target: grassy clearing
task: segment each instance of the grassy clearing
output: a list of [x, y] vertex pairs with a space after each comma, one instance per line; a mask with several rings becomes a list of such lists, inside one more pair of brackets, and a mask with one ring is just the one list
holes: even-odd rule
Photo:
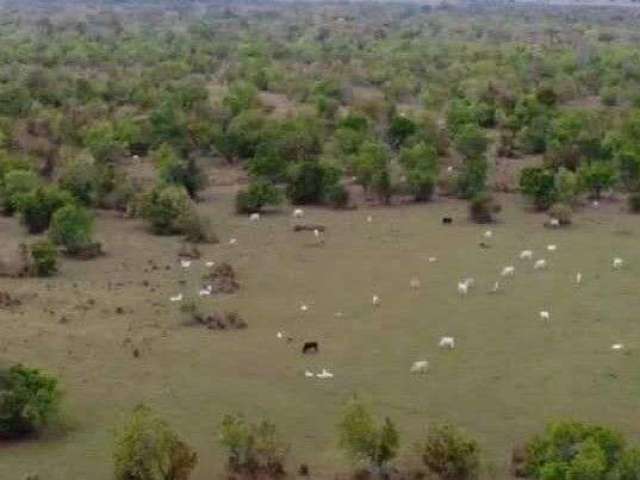
[[[235, 295], [204, 300], [214, 308], [237, 309], [250, 324], [245, 331], [215, 332], [180, 325], [176, 306], [168, 297], [179, 292], [196, 295], [203, 261], [182, 270], [177, 260], [178, 240], [147, 235], [141, 223], [100, 215], [97, 234], [109, 255], [90, 262], [64, 261], [60, 277], [14, 281], [0, 278], [0, 288], [20, 297], [24, 305], [13, 311], [0, 310], [1, 360], [19, 361], [60, 374], [65, 389], [70, 431], [3, 447], [0, 478], [16, 478], [37, 470], [49, 480], [110, 479], [112, 429], [135, 404], [144, 401], [156, 408], [201, 455], [194, 480], [208, 479], [223, 466], [214, 431], [223, 413], [238, 411], [273, 419], [292, 444], [292, 464], [308, 462], [313, 476], [330, 476], [345, 462], [336, 448], [338, 412], [347, 398], [356, 391], [370, 401], [376, 411], [397, 421], [407, 453], [430, 421], [447, 419], [462, 426], [479, 438], [486, 458], [504, 478], [511, 445], [541, 428], [546, 421], [567, 416], [606, 423], [632, 435], [638, 395], [639, 295], [640, 260], [637, 217], [619, 213], [617, 204], [587, 210], [576, 216], [576, 225], [565, 231], [543, 229], [543, 216], [523, 213], [523, 207], [510, 198], [495, 230], [491, 249], [478, 248], [485, 228], [466, 223], [466, 204], [447, 200], [429, 205], [339, 212], [307, 209], [306, 220], [328, 225], [326, 246], [316, 246], [311, 232], [293, 234], [288, 214], [266, 215], [258, 224], [232, 215], [231, 193], [217, 190], [201, 208], [215, 219], [222, 244], [203, 247], [203, 260], [228, 261], [235, 267], [243, 288]], [[529, 247], [549, 261], [549, 271], [533, 272], [532, 263], [517, 260], [518, 251]], [[502, 267], [513, 263], [518, 271], [501, 294], [488, 294]], [[11, 246], [23, 234], [13, 221], [1, 218], [0, 243]], [[476, 287], [464, 300], [456, 292], [457, 281], [466, 275], [476, 277]], [[304, 368], [319, 370], [325, 366], [336, 374], [332, 380], [306, 379]], [[432, 363], [427, 376], [410, 376], [411, 362], [424, 358]], [[303, 340], [320, 341], [320, 354], [303, 357], [299, 352]], [[440, 351], [436, 344], [443, 334], [456, 337], [456, 351]], [[625, 258], [626, 268], [618, 273], [610, 269], [613, 256]], [[290, 346], [275, 337], [280, 329], [296, 338]], [[440, 217], [450, 213], [457, 219], [452, 227], [441, 226]], [[408, 285], [414, 275], [422, 281], [422, 289], [413, 292]], [[538, 311], [550, 310], [550, 324], [540, 322]], [[624, 352], [610, 352], [611, 343], [625, 343]], [[577, 270], [585, 277], [579, 289], [573, 282]], [[370, 304], [375, 293], [383, 302], [377, 309]], [[543, 250], [550, 243], [558, 244], [557, 253]], [[303, 301], [311, 307], [304, 315], [298, 308]], [[150, 271], [148, 261], [153, 259], [161, 268]], [[141, 358], [133, 359], [132, 348], [139, 348]], [[236, 246], [227, 245], [231, 236], [239, 239]]]

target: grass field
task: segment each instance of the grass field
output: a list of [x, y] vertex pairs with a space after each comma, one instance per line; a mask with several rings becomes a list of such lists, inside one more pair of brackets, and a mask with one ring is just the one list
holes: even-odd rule
[[[31, 441], [0, 446], [0, 479], [17, 479], [32, 471], [47, 480], [111, 479], [112, 430], [137, 402], [148, 402], [201, 454], [194, 480], [206, 480], [222, 470], [222, 454], [216, 442], [216, 427], [223, 413], [241, 411], [254, 418], [265, 416], [275, 421], [292, 445], [291, 466], [307, 461], [313, 477], [326, 477], [340, 470], [345, 461], [336, 447], [336, 424], [342, 404], [355, 392], [369, 401], [376, 413], [389, 416], [399, 425], [406, 454], [430, 422], [448, 420], [462, 426], [479, 439], [496, 478], [505, 478], [511, 445], [538, 431], [550, 419], [568, 417], [608, 423], [629, 434], [639, 431], [637, 408], [640, 395], [640, 289], [639, 219], [621, 212], [619, 203], [578, 213], [574, 227], [557, 232], [541, 227], [545, 217], [527, 212], [514, 196], [507, 201], [489, 250], [478, 248], [485, 228], [467, 223], [465, 203], [445, 200], [428, 205], [338, 211], [306, 209], [306, 220], [327, 224], [326, 246], [316, 246], [310, 233], [293, 233], [288, 213], [268, 215], [257, 224], [233, 215], [231, 191], [216, 191], [202, 209], [212, 215], [222, 244], [202, 247], [204, 260], [229, 261], [236, 268], [242, 287], [237, 294], [204, 300], [214, 308], [237, 309], [249, 323], [247, 331], [217, 332], [180, 325], [177, 306], [167, 299], [180, 291], [192, 295], [205, 266], [197, 261], [186, 271], [177, 264], [178, 239], [149, 236], [140, 222], [101, 214], [97, 232], [109, 255], [91, 262], [64, 260], [60, 276], [43, 280], [0, 280], [0, 288], [24, 300], [21, 308], [0, 311], [0, 360], [41, 367], [62, 377], [68, 430]], [[0, 219], [0, 244], [8, 250], [20, 240], [22, 230], [13, 219]], [[518, 251], [529, 247], [549, 261], [549, 270], [534, 273], [531, 262], [517, 260]], [[515, 264], [518, 273], [499, 294], [488, 294], [503, 265]], [[456, 294], [456, 283], [464, 276], [474, 276], [477, 286], [465, 299]], [[302, 371], [326, 367], [336, 374], [331, 380], [306, 379]], [[413, 361], [425, 358], [431, 362], [429, 374], [417, 377], [408, 372]], [[321, 353], [313, 357], [299, 354], [303, 340], [319, 340]], [[455, 351], [440, 351], [436, 343], [443, 334], [456, 337]], [[625, 268], [615, 273], [610, 266], [614, 255], [625, 259]], [[275, 338], [280, 329], [296, 338], [292, 345]], [[450, 228], [439, 224], [444, 213], [457, 219]], [[546, 324], [539, 319], [539, 310], [550, 310], [552, 320]], [[408, 287], [414, 275], [423, 283], [417, 292]], [[573, 283], [577, 270], [585, 277], [580, 288]], [[612, 343], [625, 343], [624, 352], [610, 351]], [[161, 269], [147, 272], [149, 259], [159, 263]], [[371, 295], [378, 294], [383, 304], [374, 309]], [[556, 253], [544, 250], [550, 242], [558, 245]], [[304, 314], [298, 309], [303, 301], [311, 308]], [[141, 349], [140, 358], [132, 358], [133, 347]], [[239, 239], [236, 246], [227, 245], [231, 236]]]

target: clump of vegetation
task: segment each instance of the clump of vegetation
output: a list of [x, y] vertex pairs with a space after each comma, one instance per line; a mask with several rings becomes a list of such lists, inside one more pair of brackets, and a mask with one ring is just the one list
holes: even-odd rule
[[2, 200], [2, 209], [4, 214], [9, 216], [13, 214], [17, 209], [20, 196], [28, 193], [34, 190], [40, 186], [42, 182], [38, 175], [33, 171], [26, 169], [15, 169], [6, 173], [2, 182], [0, 182], [0, 197]]
[[48, 186], [42, 186], [25, 194], [19, 196], [17, 203], [18, 210], [21, 215], [21, 219], [31, 234], [38, 234], [43, 232], [48, 229], [53, 215], [55, 211], [64, 206], [73, 203], [73, 198], [70, 193], [53, 185]]
[[530, 167], [522, 170], [519, 182], [522, 193], [532, 199], [536, 207], [540, 210], [546, 210], [557, 200], [557, 191], [553, 172], [548, 169], [537, 167]]
[[628, 198], [628, 204], [631, 211], [631, 212], [636, 213], [640, 213], [640, 192], [635, 192], [631, 194], [630, 194]]
[[355, 397], [349, 401], [345, 409], [340, 423], [338, 427], [340, 436], [339, 445], [353, 461], [364, 463], [371, 473], [383, 476], [388, 473], [392, 462], [397, 454], [399, 446], [399, 435], [394, 424], [387, 417], [381, 424], [377, 424], [362, 402]]
[[573, 211], [570, 206], [562, 203], [557, 203], [552, 205], [548, 212], [549, 217], [558, 221], [561, 226], [569, 226], [572, 222]]
[[326, 197], [326, 202], [332, 207], [336, 209], [343, 209], [348, 207], [350, 199], [350, 194], [348, 189], [344, 185], [337, 183], [329, 187], [327, 187], [325, 195]]
[[59, 413], [61, 394], [57, 379], [36, 369], [31, 369], [20, 365], [16, 365], [8, 369], [0, 369], [0, 431], [0, 437], [6, 439], [12, 439], [37, 432], [48, 425]]
[[235, 209], [237, 214], [247, 214], [261, 212], [265, 206], [278, 206], [282, 200], [282, 196], [280, 191], [273, 183], [266, 179], [260, 178], [251, 181], [247, 189], [239, 191], [236, 195], [235, 200]]
[[442, 480], [473, 480], [478, 478], [480, 462], [479, 457], [479, 447], [476, 441], [470, 438], [454, 426], [445, 424], [430, 428], [426, 440], [418, 446], [418, 452], [428, 470]]
[[250, 423], [241, 415], [226, 415], [223, 419], [220, 426], [220, 442], [227, 452], [227, 468], [231, 473], [252, 476], [265, 475], [269, 478], [279, 478], [285, 475], [285, 462], [288, 451], [288, 447], [281, 438], [274, 424], [266, 420], [256, 423]]
[[549, 424], [543, 434], [536, 436], [526, 446], [525, 471], [528, 477], [535, 479], [555, 479], [562, 480], [585, 479], [635, 479], [640, 475], [640, 448], [626, 448], [624, 439], [621, 434], [609, 428], [572, 421], [564, 421]]
[[20, 254], [23, 267], [20, 274], [27, 276], [44, 277], [50, 276], [57, 272], [58, 251], [54, 244], [48, 240], [40, 240], [28, 246], [23, 243], [20, 247]]
[[219, 243], [219, 240], [208, 217], [193, 208], [181, 218], [180, 229], [184, 235], [187, 242], [198, 243], [208, 243], [212, 244]]
[[206, 184], [206, 178], [193, 158], [184, 158], [180, 157], [175, 149], [169, 145], [165, 143], [152, 153], [153, 158], [158, 168], [159, 179], [169, 185], [183, 186], [191, 198], [195, 198], [197, 194]]
[[326, 165], [318, 161], [302, 161], [291, 166], [288, 172], [287, 187], [286, 192], [289, 199], [294, 205], [313, 204], [317, 204], [322, 203], [325, 198], [327, 190], [338, 182], [340, 177], [340, 173], [337, 169], [330, 165]]
[[92, 235], [94, 224], [94, 218], [91, 212], [85, 208], [77, 205], [70, 204], [58, 209], [53, 215], [49, 232], [49, 236], [53, 242], [64, 247], [67, 253], [71, 255], [77, 255], [93, 246]]
[[136, 407], [126, 424], [117, 431], [113, 456], [114, 464], [114, 475], [116, 480], [188, 480], [198, 461], [197, 455], [188, 444], [181, 440], [166, 422], [154, 415], [149, 407], [141, 405]]
[[215, 266], [212, 271], [204, 276], [204, 280], [209, 281], [211, 285], [213, 293], [224, 293], [228, 294], [233, 293], [238, 290], [240, 286], [236, 279], [236, 275], [234, 269], [229, 263], [224, 262]]
[[470, 200], [469, 207], [469, 211], [470, 217], [474, 222], [483, 224], [486, 223], [491, 223], [495, 221], [495, 215], [501, 211], [501, 206], [493, 197], [490, 193], [483, 192], [476, 195]]
[[184, 233], [185, 221], [189, 219], [193, 212], [194, 207], [189, 196], [184, 188], [179, 186], [170, 186], [158, 185], [143, 198], [142, 216], [149, 222], [152, 232], [159, 235], [172, 235]]

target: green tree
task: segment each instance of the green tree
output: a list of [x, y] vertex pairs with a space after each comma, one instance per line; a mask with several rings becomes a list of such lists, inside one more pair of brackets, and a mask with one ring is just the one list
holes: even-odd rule
[[188, 480], [198, 461], [196, 453], [171, 429], [167, 423], [154, 415], [150, 408], [141, 405], [135, 408], [129, 420], [116, 434], [114, 454], [113, 453], [115, 480]]
[[20, 195], [17, 202], [18, 211], [21, 215], [21, 219], [31, 234], [36, 234], [41, 233], [48, 228], [53, 214], [56, 210], [68, 204], [73, 203], [73, 198], [70, 193], [54, 185], [48, 185], [39, 187], [26, 194]]
[[600, 199], [603, 190], [605, 190], [614, 186], [616, 181], [616, 172], [614, 167], [611, 163], [600, 161], [596, 161], [582, 165], [578, 171], [578, 176], [580, 183], [584, 189], [590, 191], [592, 195], [595, 199]]
[[399, 445], [399, 435], [393, 423], [387, 417], [381, 425], [377, 425], [374, 419], [367, 410], [363, 403], [354, 397], [346, 406], [340, 423], [338, 427], [340, 436], [339, 445], [353, 461], [364, 462], [375, 474], [385, 474], [392, 460], [396, 457]]
[[170, 235], [183, 233], [184, 229], [184, 221], [192, 215], [194, 209], [192, 202], [185, 189], [180, 186], [174, 186], [158, 185], [152, 191], [145, 195], [143, 200], [142, 213], [143, 217], [149, 222], [153, 233], [160, 235]]
[[482, 130], [477, 126], [473, 124], [468, 124], [460, 127], [454, 137], [454, 145], [456, 149], [462, 156], [465, 160], [476, 159], [485, 155], [489, 144], [489, 140]]
[[336, 184], [340, 177], [341, 173], [338, 169], [331, 165], [324, 164], [318, 161], [305, 161], [291, 165], [288, 171], [288, 175], [286, 193], [291, 202], [296, 205], [320, 203], [324, 200], [327, 189]]
[[88, 154], [77, 156], [68, 160], [61, 169], [59, 183], [62, 188], [68, 191], [80, 202], [86, 205], [91, 205], [95, 200], [97, 186], [99, 181], [97, 168], [94, 159]]
[[165, 143], [151, 154], [158, 168], [158, 172], [160, 180], [170, 185], [178, 185], [184, 187], [191, 198], [195, 198], [199, 190], [203, 188], [206, 182], [205, 176], [194, 159], [190, 158], [186, 159], [179, 156], [175, 149], [169, 145]]
[[41, 185], [41, 179], [36, 173], [30, 170], [18, 169], [20, 170], [11, 170], [5, 174], [0, 190], [2, 201], [3, 212], [8, 215], [12, 215], [16, 210], [20, 196], [34, 190]]
[[239, 191], [236, 196], [236, 212], [240, 214], [247, 214], [262, 211], [263, 207], [268, 205], [275, 206], [279, 205], [282, 200], [282, 195], [279, 189], [273, 183], [266, 179], [262, 178], [257, 178], [252, 180], [247, 189]]
[[430, 200], [434, 192], [439, 168], [437, 152], [434, 146], [421, 142], [412, 147], [403, 149], [400, 155], [400, 162], [406, 170], [408, 182], [416, 201], [426, 201]]
[[53, 214], [49, 234], [51, 240], [57, 244], [64, 246], [67, 251], [72, 254], [91, 244], [94, 221], [93, 215], [86, 208], [71, 204], [62, 207]]
[[43, 373], [36, 369], [29, 369], [18, 364], [8, 369], [0, 369], [0, 437], [7, 438], [14, 438], [36, 432], [45, 426], [58, 414], [61, 397], [61, 392], [56, 378]]
[[423, 443], [418, 445], [418, 451], [426, 467], [442, 480], [472, 480], [478, 478], [479, 468], [479, 447], [476, 441], [466, 436], [463, 432], [451, 425], [444, 424], [430, 428], [426, 439]]
[[539, 167], [529, 167], [522, 170], [520, 176], [519, 185], [522, 193], [531, 198], [536, 206], [540, 210], [546, 210], [557, 200], [558, 194], [556, 187], [554, 174], [552, 170]]

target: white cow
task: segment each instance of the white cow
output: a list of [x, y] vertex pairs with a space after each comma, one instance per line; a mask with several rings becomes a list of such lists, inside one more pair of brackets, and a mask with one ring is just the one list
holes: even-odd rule
[[533, 268], [537, 270], [544, 269], [547, 267], [547, 263], [545, 259], [540, 259], [536, 261]]
[[191, 261], [187, 260], [181, 260], [181, 266], [184, 268], [189, 268], [191, 265]]
[[560, 224], [559, 220], [555, 218], [551, 218], [549, 224], [550, 226], [555, 228], [560, 226]]
[[250, 221], [253, 222], [258, 222], [260, 219], [261, 218], [260, 213], [259, 213], [255, 212], [257, 213], [252, 213], [249, 217]]
[[421, 374], [423, 374], [427, 372], [429, 366], [429, 362], [426, 360], [420, 360], [413, 363], [410, 369], [410, 373]]
[[547, 311], [540, 311], [539, 315], [542, 320], [549, 321], [550, 319], [550, 313]]
[[312, 378], [314, 377], [314, 373], [308, 370], [305, 370], [305, 377], [308, 378]]
[[327, 370], [323, 368], [321, 373], [317, 374], [316, 375], [317, 378], [325, 379], [334, 377], [334, 374]]
[[453, 337], [450, 337], [446, 336], [441, 338], [438, 345], [442, 348], [453, 349], [455, 348], [455, 341]]
[[513, 266], [507, 266], [503, 268], [501, 272], [501, 276], [506, 277], [511, 277], [515, 275], [515, 267]]
[[491, 239], [493, 236], [493, 232], [490, 230], [488, 230], [484, 232], [483, 236], [487, 239]]
[[463, 282], [458, 282], [458, 286], [457, 287], [458, 293], [462, 295], [466, 295], [467, 294], [469, 289], [469, 285], [467, 283]]
[[582, 275], [579, 271], [576, 275], [576, 284], [580, 285], [582, 281]]
[[624, 347], [624, 345], [619, 343], [617, 344], [613, 344], [611, 347], [612, 350], [622, 350]]
[[421, 283], [419, 279], [415, 277], [414, 277], [410, 280], [409, 284], [410, 288], [416, 290], [420, 288], [421, 287]]
[[179, 294], [175, 296], [170, 297], [170, 301], [173, 302], [178, 302], [182, 301], [183, 297], [182, 293]]
[[555, 244], [551, 244], [547, 246], [547, 250], [550, 251], [555, 251], [557, 250], [557, 246]]
[[612, 265], [614, 269], [619, 269], [623, 267], [624, 262], [621, 258], [617, 257], [613, 259]]
[[298, 208], [293, 211], [293, 217], [297, 219], [303, 218], [304, 216], [304, 212], [303, 210]]
[[532, 259], [533, 255], [533, 251], [531, 250], [524, 250], [520, 252], [519, 258], [525, 260], [523, 259], [528, 259], [528, 260]]
[[372, 298], [372, 304], [377, 307], [378, 306], [381, 304], [381, 300], [379, 296], [377, 295], [373, 295]]

